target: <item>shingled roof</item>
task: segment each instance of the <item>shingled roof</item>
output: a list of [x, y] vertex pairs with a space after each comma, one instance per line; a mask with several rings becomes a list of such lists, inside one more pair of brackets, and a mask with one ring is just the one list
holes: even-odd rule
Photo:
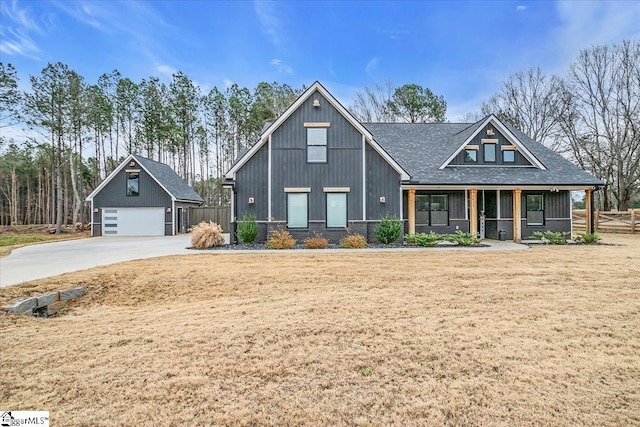
[[157, 180], [160, 185], [164, 187], [171, 196], [177, 200], [204, 202], [204, 200], [168, 165], [146, 158], [136, 155], [131, 156], [141, 165]]
[[441, 167], [451, 156], [477, 129], [485, 120], [474, 123], [423, 123], [419, 124], [401, 123], [362, 123], [376, 140], [410, 175], [412, 183], [434, 185], [539, 185], [562, 186], [601, 186], [602, 182], [556, 153], [509, 125], [505, 125], [524, 147], [543, 164], [546, 170], [535, 167], [518, 167], [497, 165], [489, 167], [463, 167], [451, 165], [441, 169]]

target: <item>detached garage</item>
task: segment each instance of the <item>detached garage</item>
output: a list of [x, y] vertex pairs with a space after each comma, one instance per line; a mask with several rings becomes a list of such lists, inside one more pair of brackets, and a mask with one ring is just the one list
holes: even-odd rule
[[91, 231], [93, 236], [152, 236], [173, 235], [187, 232], [189, 207], [202, 205], [203, 200], [172, 168], [165, 164], [131, 154], [85, 199], [91, 203], [92, 218]]

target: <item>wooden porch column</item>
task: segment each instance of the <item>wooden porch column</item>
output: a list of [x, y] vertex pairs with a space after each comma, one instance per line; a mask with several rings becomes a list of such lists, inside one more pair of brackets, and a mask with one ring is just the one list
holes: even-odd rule
[[408, 216], [409, 234], [415, 234], [415, 195], [416, 189], [408, 189]]
[[585, 192], [585, 233], [589, 234], [593, 234], [593, 226], [592, 203], [592, 189], [586, 189]]
[[476, 237], [478, 233], [478, 222], [477, 199], [477, 189], [469, 189], [470, 195], [470, 204], [469, 209], [470, 207], [469, 220], [470, 232], [471, 236]]
[[522, 238], [521, 219], [521, 189], [514, 189], [513, 192], [513, 241], [517, 243], [521, 243]]

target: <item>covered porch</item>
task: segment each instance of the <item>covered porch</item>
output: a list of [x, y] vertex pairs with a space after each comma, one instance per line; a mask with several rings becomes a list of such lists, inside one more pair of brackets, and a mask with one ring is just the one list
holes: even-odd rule
[[587, 233], [593, 233], [592, 208], [592, 187], [582, 188], [563, 186], [554, 187], [532, 186], [523, 186], [516, 188], [506, 186], [492, 187], [481, 186], [471, 187], [408, 185], [403, 187], [403, 216], [406, 221], [405, 231], [409, 234], [432, 231], [439, 233], [449, 233], [459, 230], [484, 238], [499, 240], [511, 240], [518, 243], [536, 231], [544, 231], [573, 232], [571, 191], [584, 191], [587, 216]]

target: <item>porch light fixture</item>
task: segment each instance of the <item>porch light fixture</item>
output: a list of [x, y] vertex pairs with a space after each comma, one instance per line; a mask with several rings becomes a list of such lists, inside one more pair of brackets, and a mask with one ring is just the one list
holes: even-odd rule
[[254, 204], [255, 202], [254, 197], [249, 197], [248, 199], [248, 203], [250, 204]]
[[559, 192], [559, 189], [556, 187], [554, 187], [549, 190], [552, 192]]
[[380, 203], [382, 204], [386, 203], [386, 199], [385, 196], [381, 196], [379, 199]]
[[313, 107], [320, 107], [320, 103], [318, 99], [316, 97], [313, 102]]
[[95, 213], [99, 212], [99, 209], [98, 208], [94, 208], [93, 211]]
[[167, 207], [166, 210], [167, 213], [170, 213], [171, 211], [171, 207]]

